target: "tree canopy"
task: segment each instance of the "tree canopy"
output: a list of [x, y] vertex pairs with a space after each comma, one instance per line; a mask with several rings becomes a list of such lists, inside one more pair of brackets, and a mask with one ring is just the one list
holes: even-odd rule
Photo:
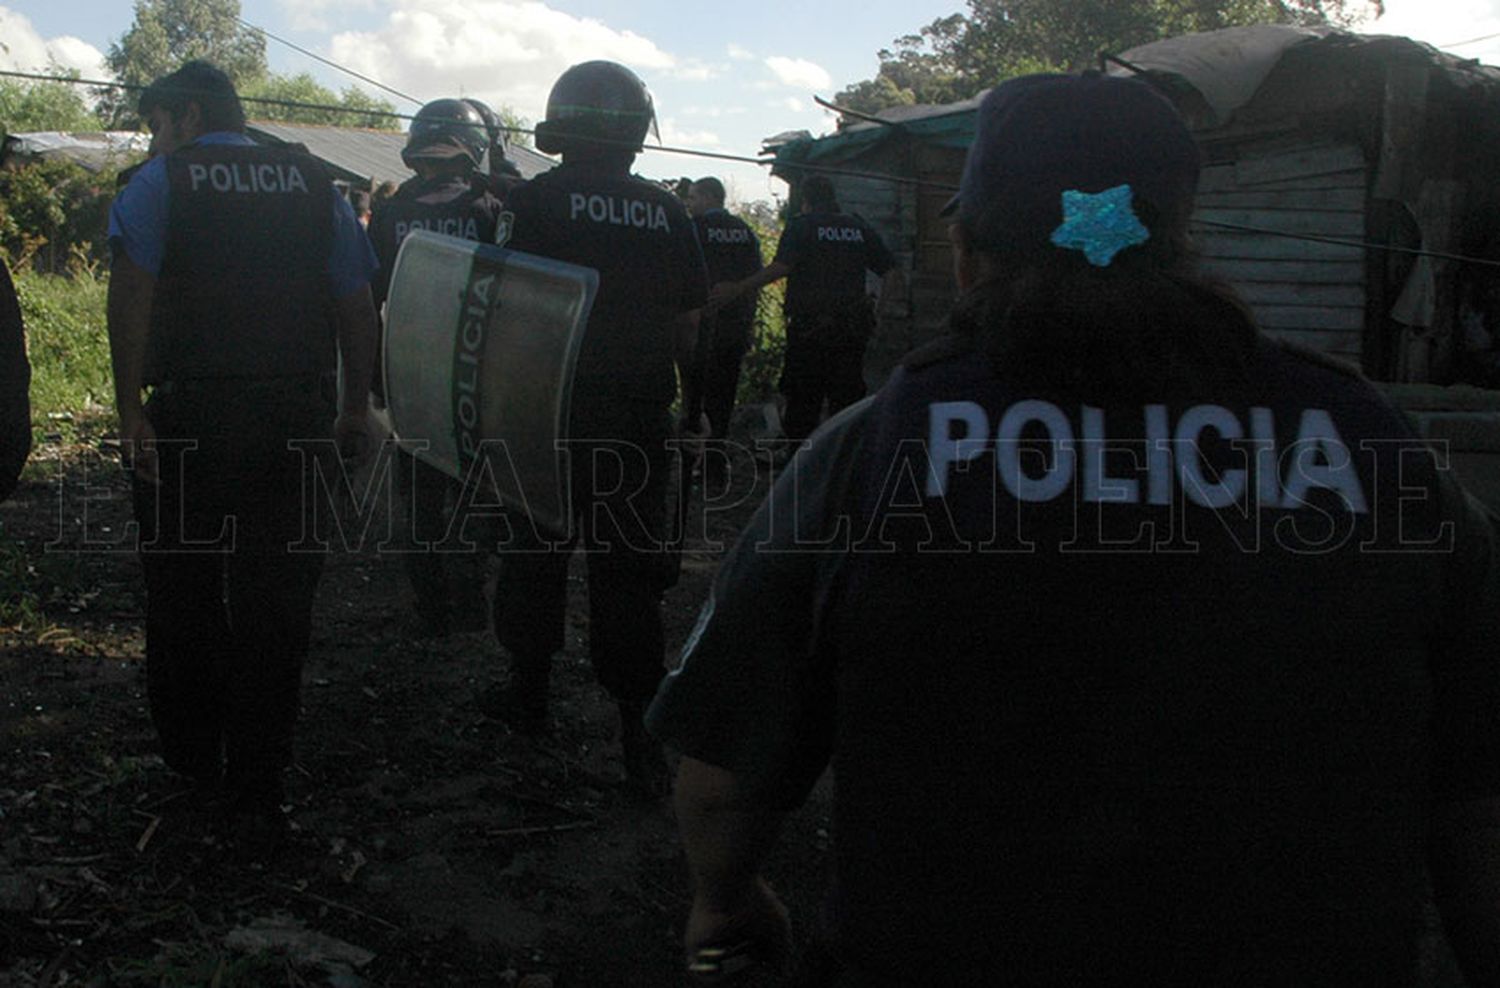
[[341, 108], [346, 111], [246, 102], [246, 115], [253, 119], [277, 120], [286, 122], [393, 130], [400, 130], [400, 120], [384, 115], [395, 111], [393, 105], [387, 101], [373, 97], [354, 86], [346, 87], [339, 95], [318, 83], [311, 74], [305, 72], [292, 76], [269, 73], [239, 88], [241, 97], [246, 100], [263, 99]]
[[39, 131], [99, 131], [103, 123], [88, 107], [78, 86], [66, 83], [32, 81], [16, 79], [0, 79], [0, 133], [23, 133]]
[[[267, 70], [264, 36], [240, 23], [240, 0], [136, 0], [134, 22], [121, 38], [111, 44], [105, 61], [121, 83], [142, 87], [191, 59], [205, 59], [222, 69], [239, 88], [264, 76]], [[101, 93], [101, 113], [117, 128], [135, 124], [135, 101], [132, 90], [109, 89]]]
[[1093, 64], [1101, 51], [1117, 52], [1158, 39], [1182, 34], [1257, 23], [1327, 24], [1348, 25], [1383, 12], [1382, 0], [968, 0], [969, 15], [957, 14], [935, 20], [915, 33], [894, 40], [892, 48], [878, 51], [880, 66], [876, 76], [845, 88], [834, 98], [838, 105], [869, 114], [890, 106], [949, 102], [967, 98], [1003, 79], [1032, 72], [1073, 70]]

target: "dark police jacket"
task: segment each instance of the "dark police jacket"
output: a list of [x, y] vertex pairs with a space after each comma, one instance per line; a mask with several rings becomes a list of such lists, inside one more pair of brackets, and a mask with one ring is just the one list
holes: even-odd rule
[[[710, 287], [723, 282], [743, 280], [761, 270], [762, 264], [759, 241], [754, 232], [745, 221], [720, 207], [693, 218], [699, 243], [703, 253]], [[753, 319], [755, 313], [757, 293], [750, 293], [736, 299], [718, 311], [715, 318], [719, 325], [743, 324]]]
[[387, 299], [392, 271], [401, 243], [410, 232], [421, 229], [484, 243], [494, 243], [503, 205], [483, 184], [460, 177], [446, 177], [432, 182], [415, 178], [403, 183], [394, 196], [379, 205], [370, 215], [369, 234], [380, 266], [372, 285], [372, 292], [377, 309]]
[[1197, 393], [1123, 401], [1036, 387], [1023, 366], [996, 373], [983, 357], [962, 349], [899, 371], [878, 395], [834, 418], [794, 462], [725, 562], [680, 670], [667, 679], [648, 719], [654, 733], [689, 755], [732, 770], [769, 805], [795, 804], [834, 757], [838, 894], [833, 906], [840, 955], [874, 984], [1408, 985], [1423, 927], [1423, 857], [1432, 802], [1500, 794], [1500, 672], [1492, 652], [1500, 624], [1500, 585], [1490, 526], [1390, 406], [1356, 375], [1263, 342], [1246, 377], [1209, 383]]
[[170, 191], [166, 244], [154, 298], [144, 377], [147, 384], [203, 378], [292, 376], [329, 373], [335, 368], [336, 347], [328, 285], [328, 264], [332, 235], [332, 186], [321, 164], [308, 154], [279, 148], [216, 144], [190, 146], [170, 154], [166, 162]]
[[838, 213], [812, 212], [797, 215], [788, 222], [779, 242], [775, 259], [790, 266], [785, 297], [785, 312], [794, 318], [845, 312], [852, 307], [866, 307], [865, 274], [867, 270], [883, 276], [893, 265], [894, 259], [877, 233], [859, 217]]
[[510, 237], [504, 246], [597, 269], [601, 279], [578, 359], [574, 399], [631, 398], [667, 407], [676, 395], [674, 322], [679, 315], [703, 306], [708, 295], [704, 264], [690, 218], [678, 198], [657, 186], [613, 168], [589, 162], [566, 162], [515, 190], [506, 206], [513, 217]]

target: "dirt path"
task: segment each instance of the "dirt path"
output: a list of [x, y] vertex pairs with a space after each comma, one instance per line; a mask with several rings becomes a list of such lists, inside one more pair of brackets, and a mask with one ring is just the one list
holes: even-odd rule
[[[305, 677], [297, 763], [288, 783], [294, 832], [288, 849], [269, 865], [236, 863], [213, 835], [209, 812], [157, 758], [144, 697], [139, 569], [132, 554], [103, 547], [127, 530], [127, 486], [107, 460], [75, 452], [49, 463], [0, 510], [2, 531], [22, 543], [51, 599], [42, 602], [54, 629], [43, 635], [0, 630], [0, 985], [450, 985], [659, 986], [681, 984], [678, 939], [687, 904], [680, 853], [666, 802], [643, 803], [623, 791], [613, 706], [593, 682], [586, 658], [581, 566], [575, 573], [568, 645], [554, 671], [555, 730], [542, 741], [530, 741], [477, 714], [473, 696], [501, 672], [498, 649], [486, 631], [424, 641], [409, 634], [407, 591], [399, 559], [368, 548], [332, 554], [320, 588], [313, 649]], [[719, 554], [701, 538], [728, 542], [765, 489], [765, 477], [735, 487], [741, 503], [707, 517], [666, 606], [671, 654], [691, 627]], [[795, 819], [769, 872], [801, 918], [813, 916], [826, 879], [827, 802], [820, 794]]]

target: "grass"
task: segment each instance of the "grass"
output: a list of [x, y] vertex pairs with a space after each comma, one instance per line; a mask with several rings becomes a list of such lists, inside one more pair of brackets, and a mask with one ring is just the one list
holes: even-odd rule
[[22, 272], [15, 279], [26, 329], [32, 372], [31, 399], [34, 442], [74, 442], [82, 431], [114, 428], [113, 388], [105, 314], [107, 282], [83, 271], [75, 276], [44, 275]]

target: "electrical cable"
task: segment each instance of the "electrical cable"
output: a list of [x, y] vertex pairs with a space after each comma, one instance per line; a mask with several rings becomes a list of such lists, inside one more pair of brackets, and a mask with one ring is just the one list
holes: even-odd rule
[[400, 98], [419, 105], [425, 102], [399, 91], [380, 82], [297, 45], [241, 18], [237, 18], [238, 23], [247, 28], [331, 67], [343, 72]]
[[[1417, 256], [1423, 256], [1486, 267], [1500, 267], [1500, 261], [1457, 254], [1355, 240], [1294, 233], [1244, 225], [1199, 219], [1192, 219], [1194, 225], [1231, 231]], [[951, 192], [957, 190], [957, 186], [886, 173], [862, 171], [801, 163], [794, 163], [799, 170], [849, 177], [888, 181]], [[242, 102], [410, 120], [414, 115], [389, 111], [369, 110], [294, 101], [241, 97]], [[755, 164], [760, 166], [775, 165], [775, 160], [648, 143], [643, 150], [703, 158]], [[131, 84], [0, 70], [0, 76], [54, 82], [138, 90], [146, 87]], [[514, 133], [535, 134], [530, 128], [503, 126], [504, 130]]]

